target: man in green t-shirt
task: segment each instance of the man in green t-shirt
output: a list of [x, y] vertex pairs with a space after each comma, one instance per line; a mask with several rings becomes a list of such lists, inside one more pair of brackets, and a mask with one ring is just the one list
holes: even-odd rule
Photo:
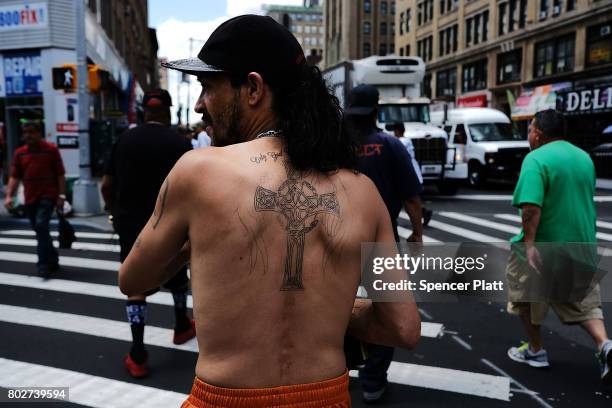
[[[594, 200], [596, 176], [594, 166], [588, 154], [565, 140], [566, 130], [565, 120], [562, 114], [552, 109], [537, 113], [529, 128], [528, 138], [532, 151], [524, 158], [518, 183], [515, 189], [512, 205], [521, 209], [522, 231], [511, 240], [514, 249], [508, 262], [507, 271], [510, 301], [508, 305], [508, 311], [521, 317], [529, 342], [508, 350], [508, 355], [512, 360], [536, 367], [549, 367], [547, 354], [543, 347], [540, 329], [550, 306], [564, 324], [579, 324], [589, 333], [596, 343], [602, 371], [601, 376], [605, 383], [612, 384], [612, 342], [608, 338], [604, 324], [598, 285], [585, 285], [583, 296], [566, 301], [552, 300], [549, 292], [544, 293], [540, 288], [537, 300], [525, 293], [513, 292], [513, 288], [525, 288], [542, 284], [548, 271], [555, 270], [554, 278], [558, 280], [560, 269], [573, 269], [566, 266], [568, 262], [581, 265], [574, 268], [574, 280], [562, 278], [563, 284], [571, 286], [568, 293], [575, 292], [581, 278], [591, 282], [596, 265], [596, 214]], [[576, 272], [587, 271], [576, 279]], [[558, 267], [561, 262], [565, 262], [562, 268]]]

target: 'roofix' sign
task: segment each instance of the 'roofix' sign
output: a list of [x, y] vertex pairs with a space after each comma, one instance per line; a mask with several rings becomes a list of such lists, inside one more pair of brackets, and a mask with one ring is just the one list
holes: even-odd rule
[[612, 84], [596, 87], [587, 89], [567, 91], [558, 94], [557, 107], [568, 114], [598, 113], [612, 111]]
[[4, 6], [0, 6], [0, 31], [5, 31], [19, 29], [42, 28], [46, 27], [48, 22], [47, 3], [45, 2], [23, 2], [26, 4], [20, 4]]

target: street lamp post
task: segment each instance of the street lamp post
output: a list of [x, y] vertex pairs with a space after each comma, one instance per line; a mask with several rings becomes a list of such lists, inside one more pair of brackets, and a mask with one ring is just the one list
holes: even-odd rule
[[89, 129], [89, 111], [88, 74], [85, 27], [85, 9], [84, 0], [75, 0], [76, 53], [77, 65], [77, 79], [79, 142], [79, 179], [75, 182], [73, 192], [73, 204], [74, 210], [77, 215], [87, 215], [100, 213], [100, 200], [97, 185], [91, 178], [90, 148]]

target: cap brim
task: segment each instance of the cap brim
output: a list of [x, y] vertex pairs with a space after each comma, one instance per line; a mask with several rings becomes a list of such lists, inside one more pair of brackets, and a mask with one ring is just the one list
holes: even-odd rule
[[374, 111], [375, 107], [350, 107], [345, 110], [345, 114], [350, 115], [366, 115], [370, 114]]
[[162, 62], [161, 65], [166, 68], [176, 70], [192, 75], [200, 75], [206, 73], [222, 72], [226, 72], [226, 71], [217, 67], [207, 64], [203, 61], [198, 58], [190, 58], [186, 59], [182, 59], [173, 61], [166, 62]]

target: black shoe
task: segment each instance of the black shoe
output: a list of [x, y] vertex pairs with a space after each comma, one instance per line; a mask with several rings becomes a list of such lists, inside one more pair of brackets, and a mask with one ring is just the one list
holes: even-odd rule
[[363, 400], [366, 404], [373, 404], [378, 402], [382, 400], [382, 399], [385, 395], [387, 389], [386, 385], [381, 388], [375, 391], [367, 391], [363, 390], [362, 392], [362, 396]]
[[433, 211], [429, 209], [425, 208], [424, 207], [422, 212], [423, 214], [423, 226], [427, 226], [432, 217], [433, 213]]
[[53, 272], [49, 267], [40, 267], [38, 270], [38, 276], [46, 280], [49, 279], [49, 278]]

